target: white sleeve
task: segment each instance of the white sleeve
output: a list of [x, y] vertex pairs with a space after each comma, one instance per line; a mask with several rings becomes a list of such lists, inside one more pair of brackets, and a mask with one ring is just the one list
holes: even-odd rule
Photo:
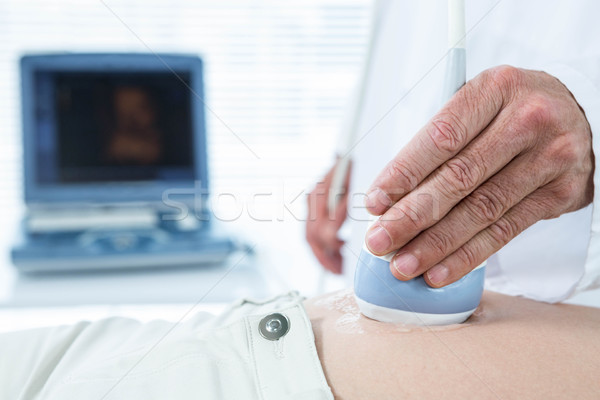
[[595, 157], [594, 183], [595, 189], [593, 204], [577, 212], [566, 214], [557, 219], [538, 222], [516, 238], [489, 260], [488, 277], [486, 285], [488, 289], [514, 295], [520, 295], [542, 301], [555, 302], [564, 300], [582, 291], [600, 287], [600, 58], [589, 61], [581, 61], [570, 65], [556, 64], [543, 70], [559, 79], [571, 92], [585, 113], [592, 132], [593, 150]]

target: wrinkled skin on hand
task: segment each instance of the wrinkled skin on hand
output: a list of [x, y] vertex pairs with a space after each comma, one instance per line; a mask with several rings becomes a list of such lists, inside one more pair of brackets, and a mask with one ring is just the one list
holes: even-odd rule
[[501, 66], [484, 71], [461, 88], [437, 114], [429, 121], [384, 169], [374, 181], [368, 193], [366, 205], [370, 213], [382, 216], [367, 232], [366, 243], [372, 254], [381, 255], [400, 249], [393, 259], [390, 268], [395, 277], [406, 281], [422, 274], [430, 286], [441, 287], [460, 279], [528, 227], [540, 220], [553, 218], [589, 205], [593, 198], [594, 156], [592, 150], [592, 133], [584, 113], [569, 90], [557, 79], [544, 72]]

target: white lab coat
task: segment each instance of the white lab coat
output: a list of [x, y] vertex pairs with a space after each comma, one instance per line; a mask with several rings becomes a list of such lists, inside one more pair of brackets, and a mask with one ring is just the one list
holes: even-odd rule
[[[467, 80], [486, 69], [503, 64], [545, 71], [560, 79], [570, 90], [585, 111], [593, 133], [593, 146], [596, 157], [594, 204], [588, 207], [553, 220], [539, 222], [512, 241], [488, 261], [488, 289], [550, 302], [560, 301], [582, 290], [600, 286], [600, 157], [600, 2], [592, 0], [559, 1], [537, 0], [466, 0], [467, 52]], [[360, 116], [358, 140], [354, 149], [349, 218], [341, 233], [349, 245], [343, 249], [344, 275], [351, 279], [364, 238], [368, 218], [363, 206], [363, 195], [377, 174], [440, 107], [447, 49], [447, 2], [443, 0], [408, 1], [385, 0], [374, 2], [380, 21], [380, 31], [374, 52], [365, 103]]]

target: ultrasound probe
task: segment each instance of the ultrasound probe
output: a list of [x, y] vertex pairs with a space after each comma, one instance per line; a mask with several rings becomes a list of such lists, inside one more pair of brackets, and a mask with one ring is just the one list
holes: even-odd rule
[[[419, 325], [446, 325], [464, 322], [475, 310], [479, 304], [483, 290], [485, 270], [485, 262], [456, 282], [441, 288], [431, 288], [421, 276], [408, 281], [401, 281], [394, 277], [390, 270], [390, 262], [395, 252], [380, 257], [373, 254], [363, 245], [355, 273], [354, 288], [356, 300], [361, 312], [369, 318], [385, 322]], [[466, 76], [465, 27], [464, 0], [448, 0], [448, 28], [449, 48], [445, 76], [443, 100], [446, 101], [465, 84]]]

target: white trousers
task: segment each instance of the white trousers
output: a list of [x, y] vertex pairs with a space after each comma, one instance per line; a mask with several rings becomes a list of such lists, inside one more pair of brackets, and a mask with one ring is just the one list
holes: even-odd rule
[[[154, 321], [144, 324], [127, 318], [112, 318], [94, 322], [83, 322], [75, 325], [0, 334], [0, 399], [61, 399], [98, 399], [197, 399], [324, 400], [333, 398], [324, 376], [316, 350], [311, 325], [302, 304], [302, 299], [295, 291], [264, 302], [245, 300], [235, 303], [224, 313], [216, 317], [206, 313], [200, 313], [180, 324], [161, 321]], [[266, 339], [259, 331], [264, 317], [275, 312], [285, 316], [289, 322], [289, 330], [277, 340]]]

